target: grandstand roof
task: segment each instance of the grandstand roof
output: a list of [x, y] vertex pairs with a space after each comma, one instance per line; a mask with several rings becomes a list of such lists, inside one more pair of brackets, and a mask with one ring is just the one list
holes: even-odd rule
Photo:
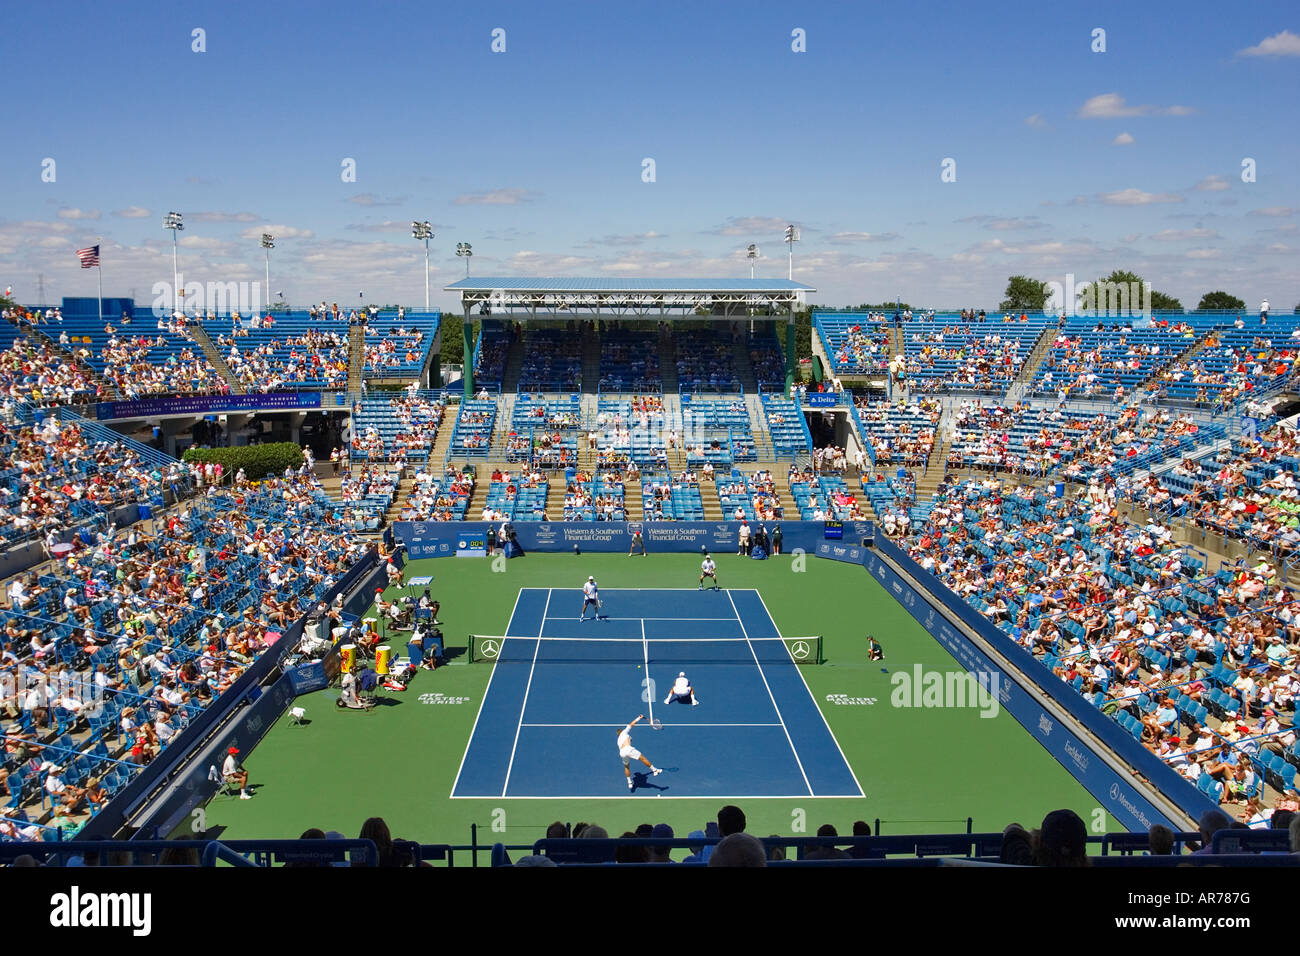
[[790, 280], [729, 278], [499, 277], [468, 277], [446, 286], [443, 291], [460, 292], [463, 307], [484, 306], [486, 314], [544, 314], [550, 318], [587, 314], [610, 318], [624, 315], [634, 317], [672, 312], [691, 313], [703, 306], [716, 316], [747, 316], [754, 310], [769, 314], [783, 314], [803, 303], [805, 294], [816, 289]]

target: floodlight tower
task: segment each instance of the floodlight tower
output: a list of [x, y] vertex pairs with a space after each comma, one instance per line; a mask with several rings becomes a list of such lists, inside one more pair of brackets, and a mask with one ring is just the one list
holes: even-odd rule
[[429, 251], [429, 240], [434, 237], [430, 221], [412, 221], [412, 236], [418, 240], [423, 240], [425, 244], [426, 313], [430, 308]]

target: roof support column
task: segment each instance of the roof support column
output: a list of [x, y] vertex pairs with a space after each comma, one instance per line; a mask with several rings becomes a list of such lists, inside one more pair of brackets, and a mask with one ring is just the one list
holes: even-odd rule
[[786, 329], [786, 372], [785, 389], [787, 396], [794, 383], [797, 367], [796, 336], [796, 329], [793, 308], [793, 304], [789, 308]]
[[464, 401], [469, 402], [473, 397], [473, 363], [472, 322], [470, 314], [471, 310], [470, 303], [463, 298], [463, 315], [462, 328], [464, 369], [463, 374], [463, 387]]

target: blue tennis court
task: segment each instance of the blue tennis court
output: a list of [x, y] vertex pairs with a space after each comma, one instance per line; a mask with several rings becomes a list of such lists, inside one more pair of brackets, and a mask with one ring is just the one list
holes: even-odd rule
[[[789, 641], [782, 639], [757, 591], [632, 589], [602, 591], [601, 620], [578, 620], [583, 595], [579, 589], [529, 589], [520, 590], [505, 636], [486, 649], [496, 662], [453, 788], [456, 798], [771, 797], [860, 797], [864, 794], [797, 667]], [[629, 793], [616, 742], [618, 731], [639, 714], [663, 722], [659, 731], [642, 722], [632, 732], [633, 745], [665, 773], [653, 777], [642, 763], [632, 762], [635, 790]], [[684, 670], [694, 687], [699, 704], [663, 703], [675, 678]]]

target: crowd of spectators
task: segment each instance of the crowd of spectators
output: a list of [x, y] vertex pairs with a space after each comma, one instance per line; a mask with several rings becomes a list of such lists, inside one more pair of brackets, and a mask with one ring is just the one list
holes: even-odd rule
[[149, 500], [167, 488], [177, 488], [183, 481], [184, 467], [178, 463], [164, 469], [143, 460], [139, 454], [120, 442], [90, 441], [76, 423], [63, 423], [49, 415], [40, 424], [0, 423], [0, 472], [7, 477], [0, 484], [0, 534], [7, 543], [38, 535], [44, 541], [47, 551], [66, 536], [65, 532], [95, 520], [118, 505]]
[[342, 528], [316, 481], [296, 476], [222, 490], [211, 484], [204, 498], [173, 510], [147, 533], [138, 525], [83, 540], [40, 573], [11, 583], [2, 639], [6, 694], [0, 706], [8, 711], [6, 785], [13, 807], [47, 807], [56, 815], [84, 819], [170, 743], [207, 704], [228, 689], [301, 613], [302, 602], [319, 598], [363, 552], [365, 546]]
[[[385, 370], [417, 365], [423, 354], [425, 333], [421, 330], [400, 325], [389, 329], [387, 334], [373, 327], [367, 327], [367, 336], [381, 336], [380, 341], [374, 345], [367, 342], [365, 352], [365, 369], [367, 374], [380, 374]], [[346, 361], [346, 339], [343, 340], [344, 356]], [[343, 373], [346, 377], [346, 366]]]
[[[236, 325], [230, 335], [218, 335], [216, 341], [217, 349], [227, 349], [226, 363], [241, 385], [253, 391], [271, 391], [279, 388], [308, 383], [329, 388], [342, 388], [347, 382], [349, 353], [347, 335], [332, 330], [308, 329], [304, 334], [280, 339], [261, 340], [250, 348], [240, 349], [238, 338], [250, 334]], [[269, 315], [260, 322], [264, 328], [273, 318]]]
[[22, 401], [42, 406], [75, 404], [104, 398], [104, 389], [84, 362], [85, 355], [79, 363], [50, 346], [19, 337], [7, 348], [0, 352], [0, 390], [7, 404]]
[[[1210, 773], [1219, 788], [1206, 790], [1225, 803], [1261, 797], [1259, 761], [1265, 750], [1279, 754], [1292, 750], [1300, 648], [1300, 601], [1266, 561], [1210, 574], [1202, 561], [1174, 541], [1170, 527], [1156, 521], [1141, 526], [1119, 516], [1116, 487], [1094, 480], [1069, 498], [1053, 498], [1030, 486], [1004, 489], [995, 480], [959, 482], [951, 475], [940, 488], [923, 525], [910, 530], [908, 549], [913, 558], [1102, 710], [1118, 717], [1146, 747], [1191, 779]], [[1272, 779], [1285, 800], [1300, 799], [1286, 775]]]
[[475, 479], [472, 472], [460, 470], [449, 464], [441, 474], [430, 468], [421, 468], [415, 473], [411, 487], [402, 505], [401, 521], [452, 521], [463, 520], [475, 486]]
[[230, 385], [192, 341], [178, 351], [171, 348], [167, 339], [160, 334], [154, 337], [119, 335], [111, 324], [104, 330], [110, 335], [101, 353], [103, 378], [112, 384], [123, 397], [129, 400], [147, 396], [194, 393], [229, 393]]

